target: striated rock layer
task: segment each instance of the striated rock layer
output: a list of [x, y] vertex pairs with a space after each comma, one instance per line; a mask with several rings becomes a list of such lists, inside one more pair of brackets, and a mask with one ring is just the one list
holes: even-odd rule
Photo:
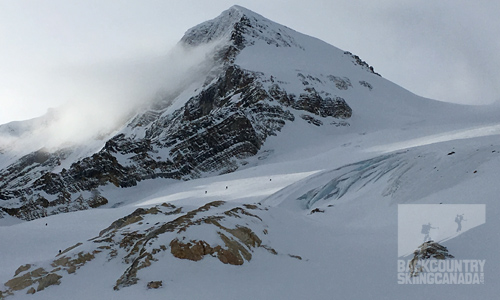
[[[351, 117], [352, 111], [344, 98], [339, 96], [337, 92], [354, 89], [372, 90], [373, 86], [369, 82], [336, 74], [333, 68], [330, 73], [315, 71], [315, 64], [322, 67], [321, 60], [308, 48], [312, 42], [328, 48], [335, 57], [358, 73], [375, 76], [372, 68], [356, 56], [294, 31], [238, 6], [234, 6], [217, 18], [190, 29], [180, 41], [180, 45], [187, 48], [214, 43], [214, 50], [209, 53], [207, 60], [211, 65], [203, 83], [192, 86], [190, 90], [150, 104], [130, 119], [127, 124], [96, 153], [74, 162], [67, 168], [60, 169], [59, 165], [71, 158], [71, 147], [54, 151], [45, 149], [26, 155], [0, 171], [0, 211], [22, 219], [29, 220], [57, 213], [98, 207], [108, 203], [106, 195], [101, 193], [102, 186], [131, 187], [143, 180], [158, 178], [189, 179], [231, 172], [242, 166], [244, 159], [256, 154], [269, 136], [277, 135], [285, 125], [299, 117], [316, 126], [324, 124], [338, 124], [345, 121], [320, 121], [326, 118], [346, 120]], [[262, 59], [274, 60], [273, 55], [277, 55], [287, 63], [276, 63], [273, 69], [259, 70]], [[313, 71], [304, 70], [304, 65], [311, 67]]]

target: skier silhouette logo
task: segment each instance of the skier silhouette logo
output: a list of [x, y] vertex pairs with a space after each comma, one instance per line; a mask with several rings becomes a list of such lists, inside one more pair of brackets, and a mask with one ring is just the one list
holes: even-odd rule
[[424, 238], [424, 242], [432, 240], [431, 236], [430, 235], [430, 230], [433, 229], [439, 229], [439, 227], [432, 227], [431, 223], [430, 222], [427, 224], [423, 224], [422, 227], [421, 233], [425, 235]]
[[456, 232], [460, 232], [462, 229], [462, 221], [466, 221], [468, 220], [464, 219], [464, 214], [459, 215], [458, 213], [455, 219], [455, 223], [456, 222], [458, 226]]

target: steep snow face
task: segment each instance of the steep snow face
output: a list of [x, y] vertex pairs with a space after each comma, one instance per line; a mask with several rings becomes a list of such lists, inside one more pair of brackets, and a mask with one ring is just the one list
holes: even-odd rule
[[[239, 6], [233, 6], [218, 17], [194, 27], [187, 31], [181, 42], [188, 45], [197, 46], [218, 40], [220, 50], [215, 56], [222, 62], [230, 62], [252, 75], [274, 99], [282, 99], [284, 94], [288, 98], [299, 98], [303, 94], [313, 94], [322, 98], [343, 99], [354, 112], [352, 121], [363, 121], [363, 126], [376, 127], [402, 127], [415, 122], [421, 122], [423, 118], [433, 122], [452, 123], [458, 119], [475, 113], [473, 108], [445, 103], [420, 97], [386, 80], [377, 74], [371, 66], [356, 55], [339, 49], [316, 38], [302, 34]], [[386, 111], [384, 114], [373, 113], [377, 111]], [[442, 113], [446, 111], [454, 111], [451, 113]]]
[[254, 44], [258, 40], [263, 41], [270, 45], [278, 47], [295, 47], [303, 49], [303, 46], [297, 43], [293, 37], [294, 31], [267, 19], [258, 14], [251, 11], [240, 6], [233, 6], [214, 19], [203, 23], [192, 28], [187, 31], [181, 41], [182, 42], [194, 46], [219, 40], [226, 42], [232, 42], [241, 49], [246, 46]]
[[[327, 75], [335, 70], [341, 71], [343, 76], [353, 75], [353, 64], [370, 73], [374, 73], [373, 68], [356, 56], [335, 47], [315, 38], [300, 33], [280, 24], [274, 22], [258, 14], [239, 6], [233, 6], [218, 17], [194, 27], [187, 31], [180, 42], [193, 46], [219, 41], [224, 46], [235, 46], [238, 50], [236, 64], [246, 70], [263, 73], [280, 77], [289, 76], [296, 77], [299, 70], [314, 71]], [[342, 77], [336, 78], [330, 74], [330, 80], [340, 89], [346, 89], [351, 86], [351, 82], [344, 82]], [[369, 83], [362, 83], [365, 87], [370, 88]], [[291, 85], [290, 81], [284, 81]]]

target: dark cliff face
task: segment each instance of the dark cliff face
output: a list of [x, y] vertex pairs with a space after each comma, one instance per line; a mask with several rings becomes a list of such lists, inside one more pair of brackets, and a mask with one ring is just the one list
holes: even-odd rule
[[[188, 179], [231, 172], [241, 166], [242, 160], [256, 154], [269, 136], [276, 135], [289, 122], [295, 121], [294, 112], [299, 111], [320, 117], [349, 118], [353, 111], [341, 97], [326, 97], [307, 85], [300, 95], [290, 94], [278, 82], [266, 87], [262, 80], [270, 80], [262, 74], [243, 69], [234, 63], [234, 59], [247, 44], [261, 32], [267, 30], [267, 24], [257, 25], [239, 11], [235, 11], [226, 16], [228, 24], [208, 23], [188, 32], [181, 42], [193, 46], [210, 41], [223, 35], [229, 36], [229, 41], [219, 47], [214, 56], [217, 66], [207, 79], [205, 85], [182, 106], [173, 112], [165, 113], [169, 108], [150, 109], [132, 119], [123, 132], [108, 140], [100, 151], [73, 164], [60, 172], [52, 172], [65, 152], [47, 153], [42, 151], [28, 155], [0, 173], [1, 183], [0, 199], [9, 205], [1, 205], [4, 212], [20, 218], [29, 220], [50, 214], [101, 206], [109, 201], [97, 191], [101, 186], [109, 185], [124, 188], [136, 185], [138, 181], [156, 178]], [[289, 47], [295, 43], [292, 37], [273, 33], [274, 39], [266, 38], [266, 42], [273, 47]], [[141, 136], [130, 133], [139, 129], [145, 133]], [[229, 35], [223, 26], [230, 27]]]

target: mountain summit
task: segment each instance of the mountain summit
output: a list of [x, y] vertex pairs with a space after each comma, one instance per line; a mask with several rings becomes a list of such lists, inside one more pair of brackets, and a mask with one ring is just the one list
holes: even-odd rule
[[[181, 40], [181, 43], [194, 46], [216, 42], [222, 42], [228, 51], [227, 56], [234, 55], [248, 46], [257, 46], [261, 44], [283, 48], [299, 49], [307, 54], [302, 59], [308, 56], [310, 59], [303, 62], [311, 62], [312, 54], [317, 54], [316, 50], [324, 50], [323, 56], [329, 52], [331, 56], [334, 52], [338, 56], [342, 56], [351, 53], [343, 51], [316, 39], [299, 33], [287, 27], [274, 22], [254, 12], [240, 6], [235, 5], [216, 18], [205, 22], [192, 28], [187, 31]], [[351, 55], [355, 62], [373, 72], [373, 67], [371, 67], [356, 56]], [[251, 52], [257, 52], [254, 48]], [[269, 51], [270, 47], [265, 50]]]
[[[118, 205], [115, 200], [108, 199], [115, 188], [129, 188], [144, 180], [165, 178], [186, 180], [231, 172], [249, 165], [248, 157], [256, 156], [269, 137], [278, 135], [285, 126], [293, 122], [305, 122], [313, 126], [327, 126], [333, 134], [340, 127], [350, 126], [349, 118], [356, 113], [368, 120], [375, 119], [379, 127], [386, 120], [392, 125], [397, 118], [373, 118], [373, 110], [389, 110], [395, 102], [406, 101], [409, 93], [378, 76], [369, 65], [357, 57], [310, 36], [304, 35], [239, 6], [233, 6], [218, 17], [194, 27], [186, 32], [179, 44], [186, 49], [210, 45], [206, 58], [207, 67], [201, 79], [185, 85], [182, 91], [148, 104], [130, 118], [115, 135], [104, 141], [94, 141], [91, 147], [85, 145], [69, 146], [58, 149], [38, 148], [20, 157], [6, 150], [0, 153], [0, 166], [5, 166], [0, 172], [0, 211], [19, 218], [29, 220], [53, 214], [108, 205]], [[414, 101], [414, 108], [421, 104]], [[409, 121], [405, 115], [402, 120]]]
[[298, 45], [293, 36], [296, 32], [286, 27], [271, 21], [243, 7], [235, 5], [222, 13], [219, 17], [196, 26], [187, 31], [181, 41], [182, 42], [194, 46], [219, 40], [226, 42], [232, 42], [237, 48], [241, 49], [248, 45], [254, 44], [256, 40], [264, 41], [268, 44], [280, 47], [289, 47], [293, 46], [303, 48], [302, 46]]

